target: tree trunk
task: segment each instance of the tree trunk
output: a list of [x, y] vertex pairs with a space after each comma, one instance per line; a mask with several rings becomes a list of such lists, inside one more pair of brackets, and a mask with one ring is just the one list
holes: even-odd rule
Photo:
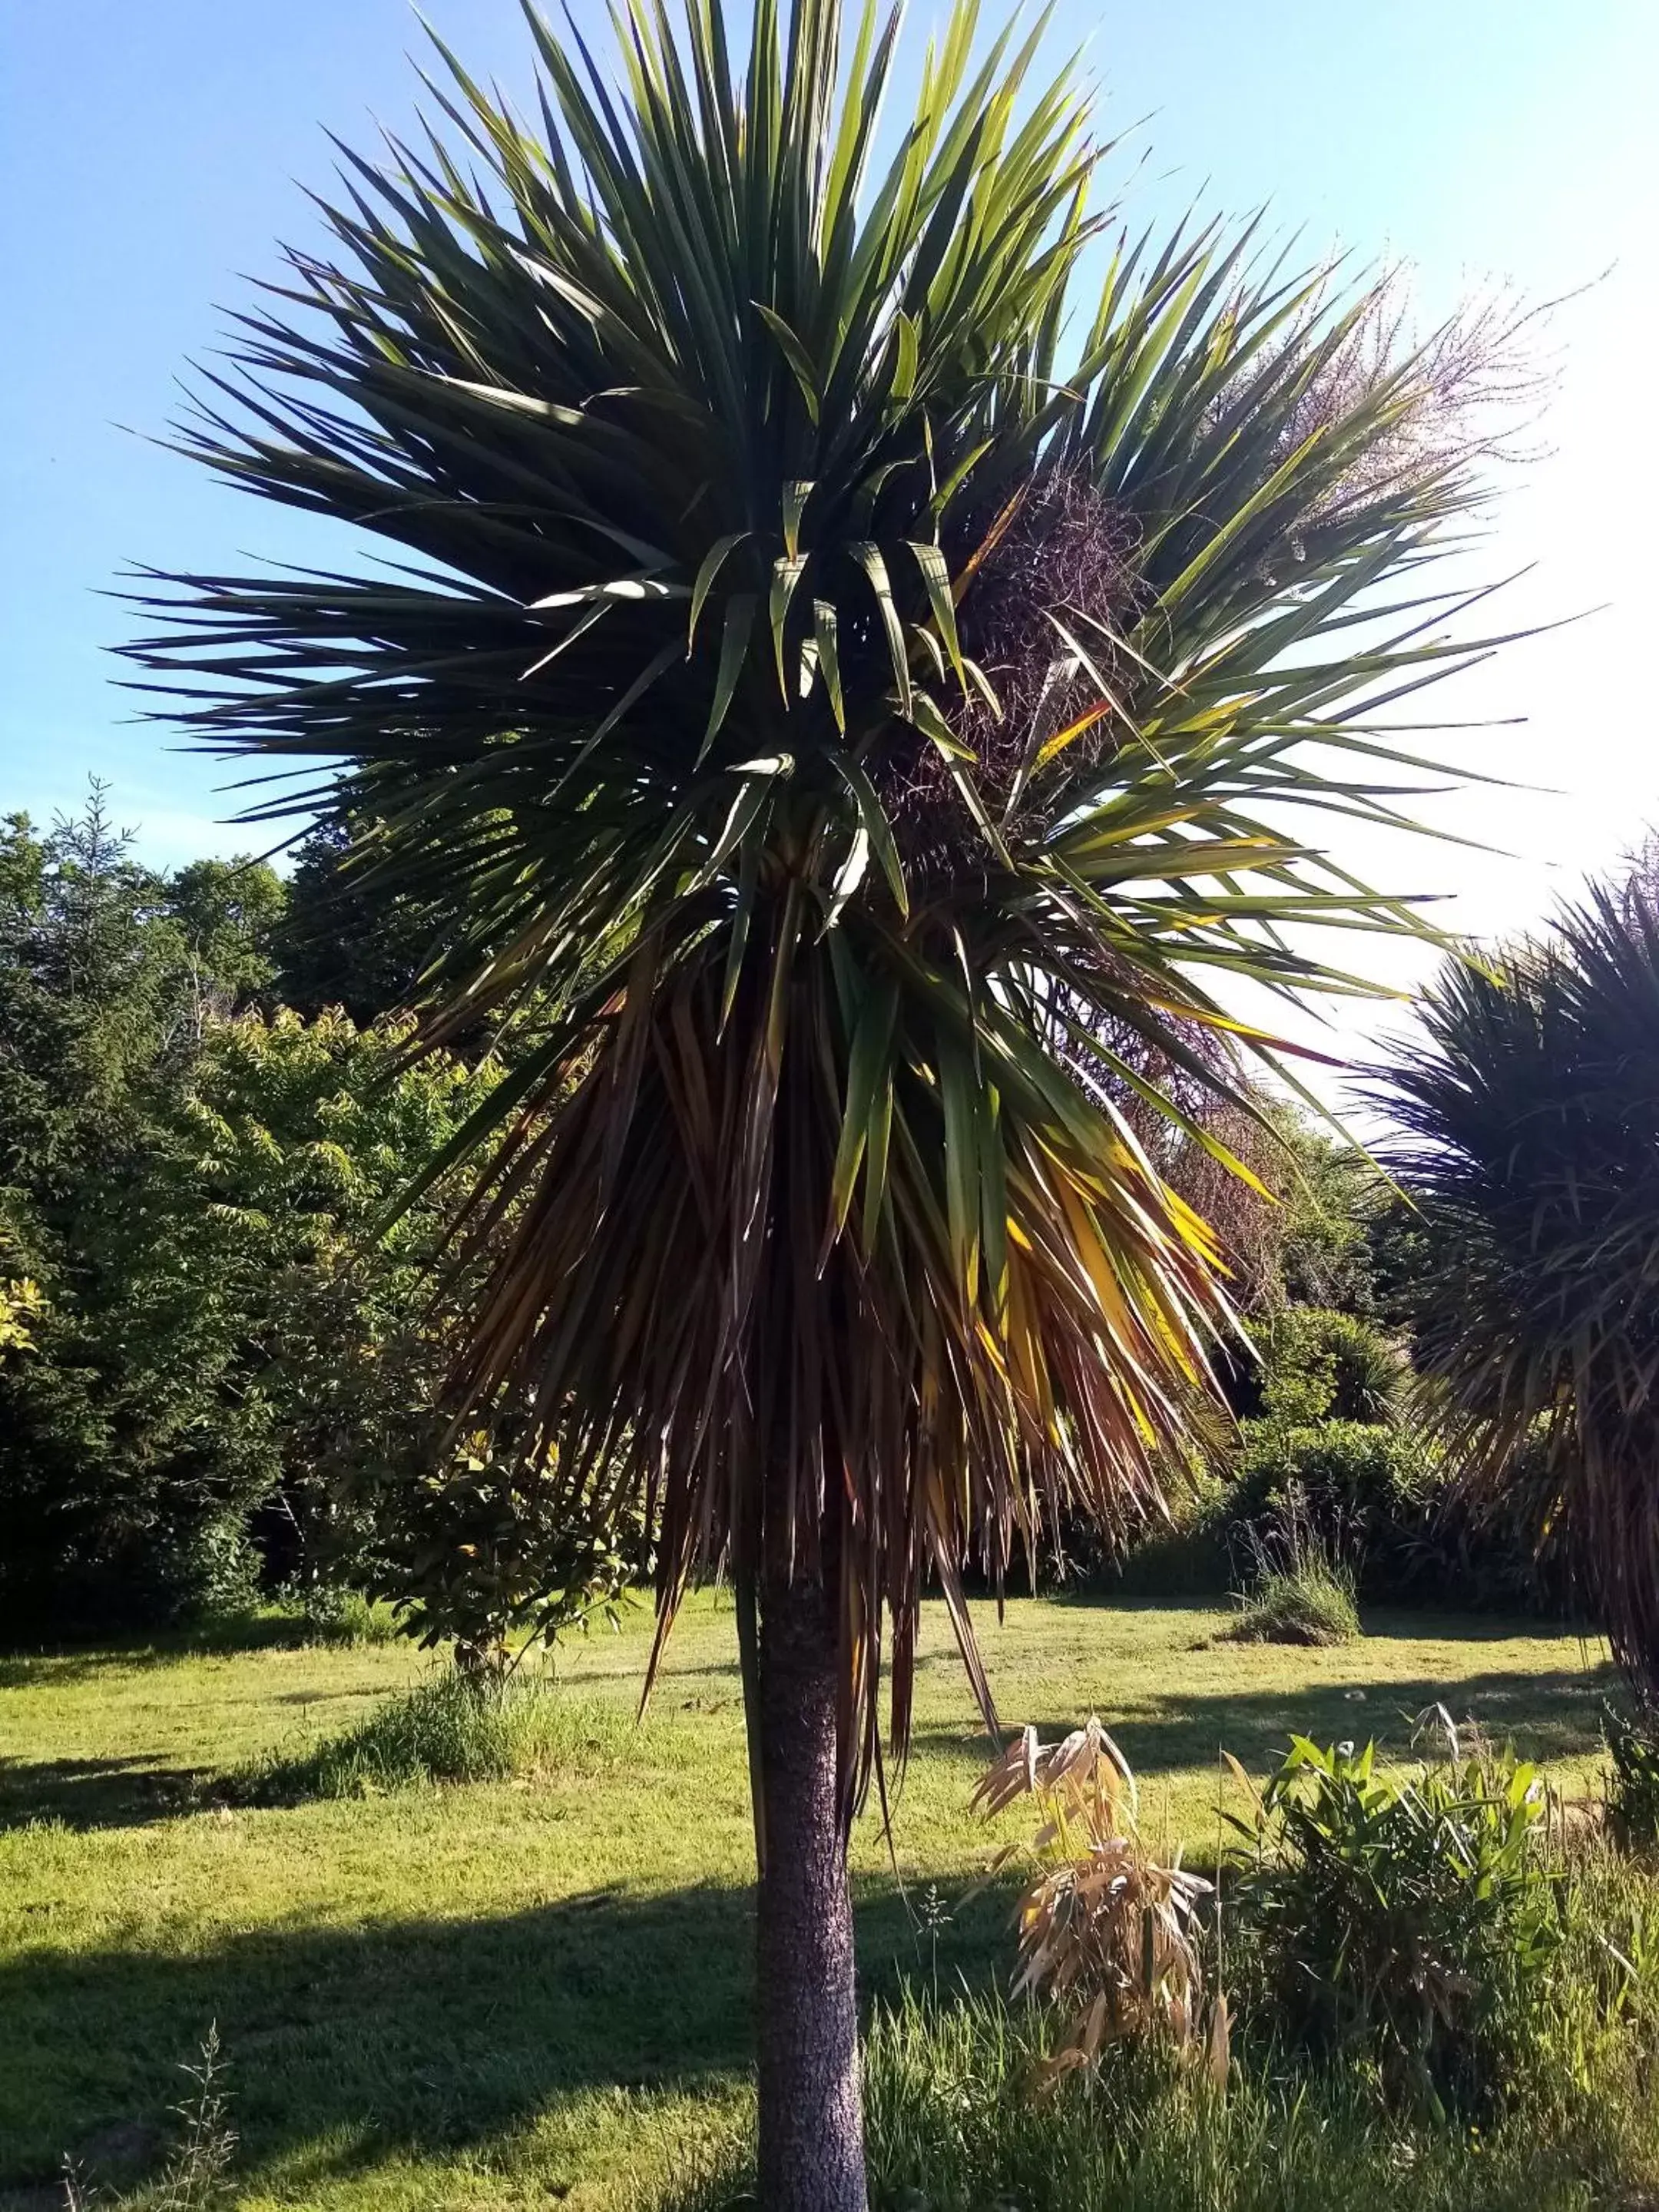
[[837, 1644], [833, 1606], [824, 1586], [789, 1581], [775, 1571], [766, 1577], [759, 1636], [758, 1701], [765, 1856], [758, 1892], [758, 2182], [763, 2212], [866, 2212], [866, 2197], [857, 2033], [853, 1923], [836, 1790], [836, 1716]]

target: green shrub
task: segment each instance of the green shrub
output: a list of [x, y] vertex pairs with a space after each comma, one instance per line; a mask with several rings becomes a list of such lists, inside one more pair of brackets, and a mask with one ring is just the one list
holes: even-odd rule
[[380, 1704], [362, 1721], [300, 1757], [270, 1764], [248, 1778], [248, 1794], [264, 1801], [285, 1802], [295, 1796], [358, 1797], [432, 1784], [499, 1782], [568, 1769], [588, 1771], [625, 1756], [635, 1732], [626, 1714], [605, 1703], [573, 1703], [551, 1684], [536, 1677], [473, 1677], [452, 1668]]
[[464, 1671], [500, 1674], [526, 1641], [547, 1645], [600, 1618], [614, 1623], [634, 1584], [650, 1578], [653, 1556], [643, 1508], [625, 1500], [598, 1517], [561, 1494], [555, 1466], [531, 1468], [512, 1449], [493, 1450], [487, 1434], [468, 1439], [437, 1468], [391, 1468], [377, 1486], [374, 1508], [380, 1546], [369, 1577], [375, 1594], [396, 1606], [399, 1628], [428, 1649], [452, 1643]]
[[1374, 1744], [1321, 1747], [1299, 1736], [1268, 1787], [1249, 1832], [1249, 1855], [1233, 1888], [1245, 2006], [1269, 2021], [1273, 2033], [1323, 2059], [1363, 2057], [1376, 2062], [1387, 2088], [1438, 2113], [1447, 2106], [1479, 2112], [1491, 2106], [1534, 2025], [1562, 1938], [1561, 1874], [1542, 1850], [1547, 1796], [1537, 1769], [1483, 1747], [1464, 1748], [1448, 1723], [1449, 1756], [1416, 1771], [1381, 1767]]
[[1304, 1425], [1328, 1419], [1388, 1426], [1401, 1418], [1410, 1368], [1398, 1344], [1353, 1314], [1291, 1304], [1270, 1316], [1255, 1331], [1261, 1362], [1260, 1389], [1261, 1416], [1287, 1425]]
[[1326, 1542], [1345, 1550], [1387, 1551], [1403, 1555], [1417, 1543], [1439, 1499], [1444, 1480], [1440, 1463], [1430, 1447], [1413, 1431], [1379, 1425], [1330, 1419], [1300, 1425], [1254, 1419], [1241, 1423], [1233, 1486], [1226, 1499], [1226, 1512], [1235, 1526], [1261, 1525], [1283, 1515], [1292, 1496], [1301, 1498], [1308, 1521]]
[[247, 1534], [245, 1515], [235, 1511], [208, 1515], [186, 1525], [156, 1547], [150, 1565], [155, 1618], [177, 1625], [231, 1622], [256, 1612], [261, 1601], [259, 1556]]
[[1281, 1541], [1292, 1499], [1328, 1554], [1350, 1562], [1366, 1595], [1382, 1600], [1443, 1594], [1435, 1522], [1444, 1492], [1444, 1470], [1438, 1458], [1415, 1431], [1372, 1423], [1326, 1419], [1293, 1425], [1271, 1418], [1241, 1421], [1224, 1474], [1206, 1474], [1182, 1487], [1170, 1524], [1151, 1532], [1117, 1564], [1110, 1579], [1128, 1595], [1182, 1595], [1217, 1592], [1261, 1571], [1258, 1548]]
[[1603, 1736], [1609, 1763], [1606, 1796], [1609, 1826], [1620, 1842], [1630, 1847], [1646, 1848], [1659, 1843], [1659, 1741], [1650, 1718], [1626, 1717], [1608, 1703], [1603, 1710]]
[[352, 1647], [386, 1645], [396, 1641], [400, 1632], [398, 1612], [392, 1604], [372, 1598], [359, 1589], [337, 1584], [315, 1583], [304, 1589], [295, 1601], [307, 1632], [316, 1643], [332, 1646]]
[[1476, 1512], [1459, 1498], [1445, 1457], [1427, 1437], [1411, 1426], [1327, 1419], [1301, 1425], [1257, 1418], [1241, 1421], [1231, 1484], [1217, 1508], [1220, 1541], [1236, 1559], [1253, 1531], [1273, 1527], [1293, 1492], [1304, 1498], [1309, 1519], [1329, 1547], [1354, 1563], [1362, 1593], [1375, 1602], [1430, 1602], [1481, 1610], [1517, 1610], [1571, 1617], [1576, 1608], [1565, 1560], [1547, 1549], [1542, 1557], [1527, 1533], [1531, 1447], [1518, 1455], [1511, 1510]]
[[1524, 1513], [1477, 1515], [1457, 1498], [1444, 1457], [1411, 1426], [1329, 1419], [1295, 1425], [1262, 1417], [1241, 1420], [1231, 1454], [1217, 1453], [1221, 1471], [1204, 1474], [1178, 1486], [1171, 1522], [1154, 1527], [1121, 1559], [1081, 1555], [1079, 1579], [1143, 1596], [1197, 1595], [1223, 1591], [1250, 1568], [1253, 1542], [1280, 1528], [1291, 1494], [1302, 1494], [1310, 1523], [1333, 1553], [1352, 1563], [1361, 1595], [1376, 1603], [1431, 1603], [1468, 1609], [1532, 1612], [1559, 1619], [1579, 1617], [1564, 1559], [1551, 1552], [1540, 1556], [1526, 1534]]

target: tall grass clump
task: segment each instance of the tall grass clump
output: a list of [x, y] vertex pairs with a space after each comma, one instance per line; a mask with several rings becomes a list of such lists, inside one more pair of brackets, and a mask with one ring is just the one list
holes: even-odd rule
[[1361, 1636], [1357, 1578], [1352, 1567], [1336, 1556], [1325, 1537], [1314, 1525], [1300, 1498], [1293, 1493], [1277, 1524], [1265, 1530], [1251, 1528], [1246, 1537], [1250, 1577], [1249, 1587], [1237, 1596], [1240, 1613], [1224, 1633], [1231, 1641], [1269, 1642], [1313, 1647], [1337, 1646]]
[[342, 1798], [371, 1796], [422, 1785], [501, 1782], [614, 1765], [626, 1754], [634, 1729], [628, 1715], [599, 1700], [573, 1701], [542, 1677], [480, 1677], [450, 1668], [384, 1701], [361, 1721], [303, 1754], [266, 1768], [255, 1778], [254, 1795], [278, 1798], [302, 1796]]
[[320, 1644], [340, 1647], [385, 1646], [396, 1642], [401, 1632], [397, 1608], [386, 1601], [372, 1598], [361, 1589], [319, 1583], [305, 1589], [297, 1599], [300, 1617], [309, 1639]]
[[1555, 2052], [1542, 2053], [1516, 2076], [1509, 2107], [1484, 2130], [1403, 2118], [1389, 2107], [1362, 2067], [1296, 2068], [1285, 2054], [1250, 2048], [1236, 2056], [1224, 2090], [1166, 2045], [1115, 2046], [1091, 2075], [1076, 2074], [1041, 2096], [1032, 2087], [1055, 2056], [1056, 2014], [981, 1993], [942, 2000], [913, 1990], [873, 2014], [864, 2054], [873, 2212], [979, 2212], [1016, 2205], [1021, 2212], [1367, 2212], [1408, 2200], [1414, 2212], [1591, 2212], [1591, 2207], [1641, 2207], [1653, 2177], [1654, 2108], [1628, 2045], [1593, 2046], [1576, 2081]]

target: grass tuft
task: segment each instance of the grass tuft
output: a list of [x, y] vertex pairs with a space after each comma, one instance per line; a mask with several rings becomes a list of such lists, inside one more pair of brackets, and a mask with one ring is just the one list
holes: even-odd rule
[[1267, 1571], [1242, 1601], [1239, 1616], [1222, 1632], [1227, 1640], [1248, 1643], [1267, 1642], [1316, 1648], [1334, 1647], [1357, 1639], [1362, 1633], [1352, 1576], [1328, 1562]]
[[481, 1681], [449, 1668], [376, 1706], [366, 1717], [296, 1759], [271, 1760], [255, 1773], [252, 1794], [268, 1802], [290, 1802], [297, 1797], [362, 1798], [422, 1786], [527, 1780], [569, 1771], [588, 1772], [621, 1759], [637, 1739], [629, 1717], [612, 1705], [590, 1700], [573, 1702], [541, 1677], [511, 1678], [504, 1682]]
[[396, 1643], [401, 1632], [397, 1609], [384, 1601], [372, 1599], [356, 1589], [320, 1586], [307, 1590], [300, 1604], [300, 1614], [311, 1639], [324, 1646], [353, 1648], [386, 1645]]
[[1239, 1599], [1240, 1614], [1224, 1633], [1228, 1641], [1254, 1643], [1268, 1642], [1317, 1648], [1338, 1646], [1361, 1636], [1356, 1573], [1349, 1565], [1336, 1559], [1312, 1522], [1299, 1492], [1292, 1491], [1278, 1528], [1250, 1537], [1254, 1583]]

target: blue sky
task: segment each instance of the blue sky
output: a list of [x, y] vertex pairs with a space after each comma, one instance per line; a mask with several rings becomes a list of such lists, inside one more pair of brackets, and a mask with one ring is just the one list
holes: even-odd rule
[[[1550, 796], [1468, 792], [1441, 806], [1446, 827], [1510, 848], [1511, 860], [1427, 848], [1395, 859], [1391, 880], [1455, 890], [1462, 927], [1492, 929], [1529, 917], [1659, 820], [1659, 725], [1645, 672], [1659, 584], [1659, 479], [1650, 384], [1659, 349], [1659, 141], [1650, 105], [1659, 78], [1659, 8], [1653, 0], [1172, 0], [1162, 9], [1105, 9], [1059, 0], [1055, 48], [1085, 39], [1108, 118], [1149, 155], [1138, 175], [1122, 165], [1128, 205], [1170, 215], [1187, 200], [1241, 213], [1264, 202], [1316, 252], [1332, 243], [1415, 264], [1425, 313], [1440, 313], [1482, 279], [1507, 278], [1539, 300], [1609, 275], [1555, 318], [1562, 380], [1544, 432], [1549, 453], [1512, 482], [1482, 565], [1492, 574], [1537, 564], [1509, 596], [1504, 620], [1525, 624], [1608, 604], [1578, 626], [1523, 645], [1444, 698], [1449, 714], [1527, 718], [1526, 724], [1456, 739], [1468, 764], [1558, 787]], [[158, 862], [245, 845], [219, 763], [173, 750], [165, 732], [137, 723], [106, 650], [131, 625], [106, 593], [128, 560], [209, 570], [258, 555], [300, 559], [319, 550], [302, 524], [216, 488], [135, 433], [164, 428], [186, 359], [204, 354], [282, 236], [303, 241], [312, 227], [300, 184], [328, 185], [327, 125], [360, 145], [410, 117], [420, 27], [403, 0], [57, 0], [0, 10], [0, 219], [13, 333], [0, 368], [6, 434], [0, 459], [0, 806], [48, 817], [100, 774]], [[428, 15], [475, 70], [525, 88], [529, 45], [513, 0], [430, 0]], [[910, 16], [913, 48], [939, 10], [921, 2]]]

